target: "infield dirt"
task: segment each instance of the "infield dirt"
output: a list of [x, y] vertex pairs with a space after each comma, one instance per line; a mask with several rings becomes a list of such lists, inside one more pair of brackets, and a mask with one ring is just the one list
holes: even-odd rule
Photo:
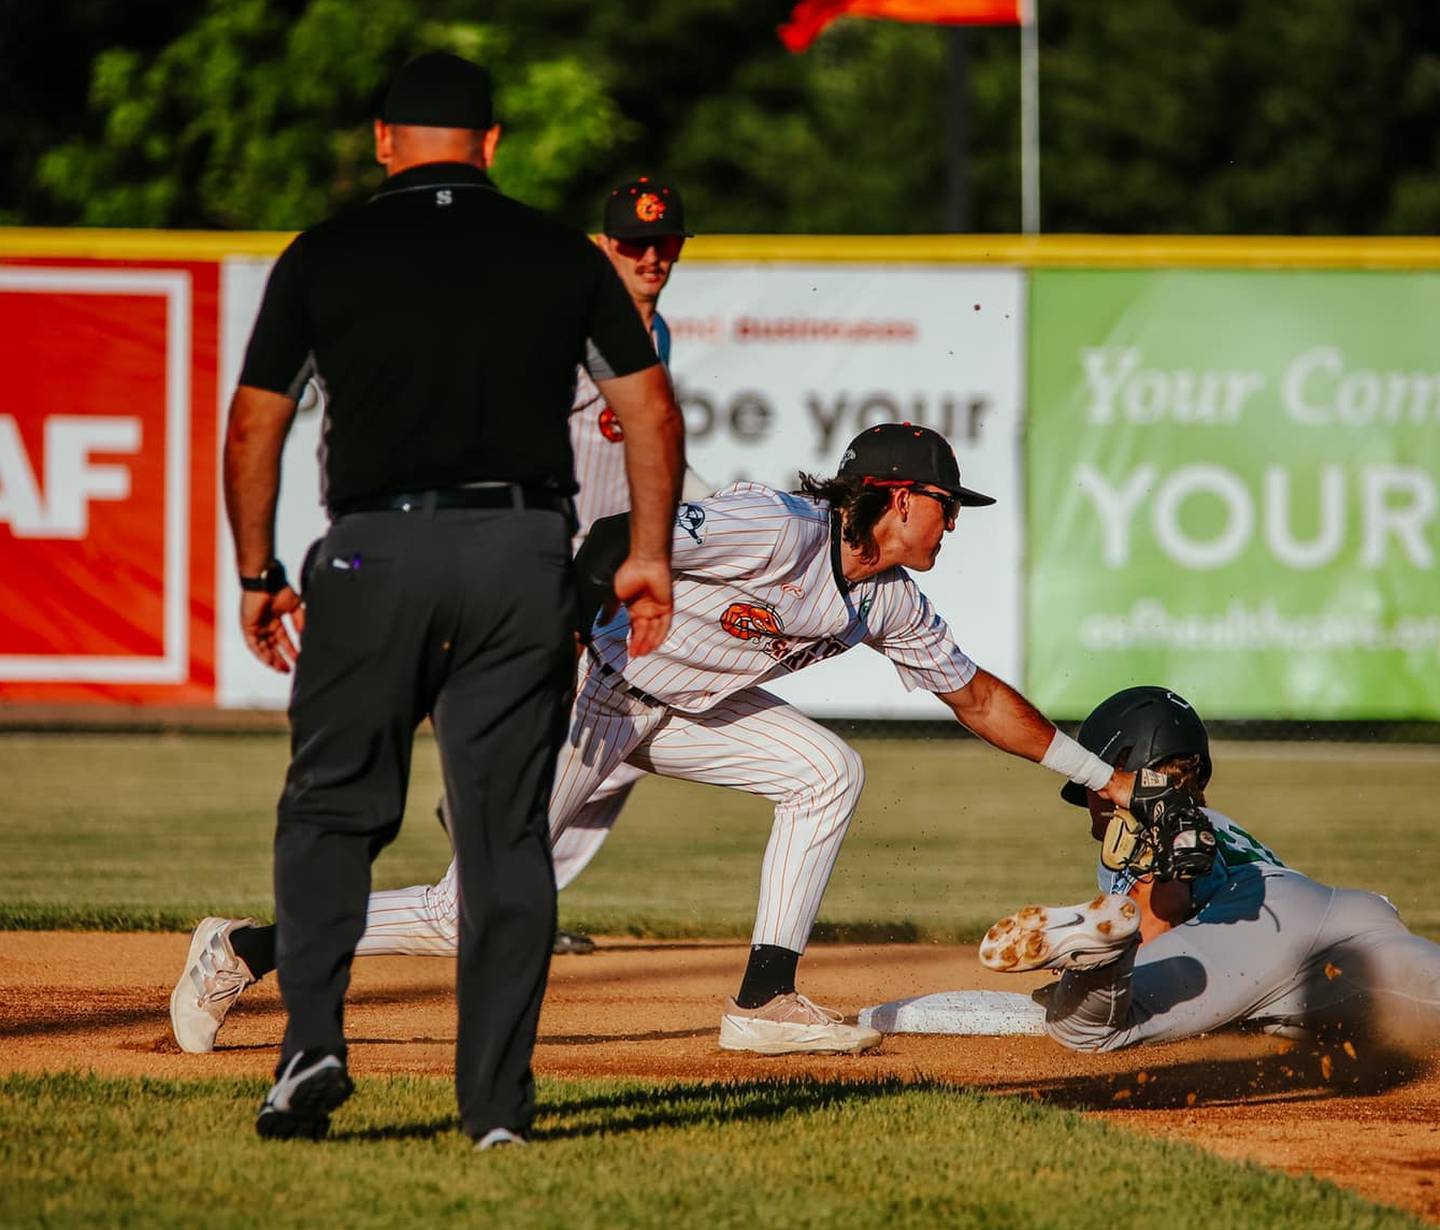
[[[743, 943], [613, 940], [592, 955], [554, 960], [535, 1065], [541, 1078], [593, 1076], [737, 1080], [795, 1075], [830, 1078], [931, 1077], [998, 1094], [1033, 1098], [1092, 1115], [1118, 1128], [1187, 1140], [1225, 1156], [1321, 1177], [1440, 1225], [1440, 1065], [1434, 1060], [1408, 1063], [1249, 1035], [1227, 1035], [1109, 1055], [1073, 1055], [1044, 1037], [974, 1038], [895, 1035], [867, 1056], [765, 1058], [724, 1053], [715, 1046], [721, 1001], [733, 989], [745, 960]], [[0, 932], [0, 1069], [27, 1072], [92, 1070], [105, 1075], [266, 1076], [272, 1070], [283, 1019], [273, 978], [248, 990], [232, 1013], [212, 1055], [184, 1055], [170, 1037], [167, 1000], [189, 939], [182, 935]], [[450, 961], [424, 958], [370, 958], [356, 962], [347, 1018], [353, 1073], [450, 1075], [455, 1031]], [[867, 1005], [935, 991], [973, 988], [1027, 990], [1049, 975], [998, 976], [979, 967], [973, 946], [813, 946], [801, 967], [802, 991], [851, 1015]]]

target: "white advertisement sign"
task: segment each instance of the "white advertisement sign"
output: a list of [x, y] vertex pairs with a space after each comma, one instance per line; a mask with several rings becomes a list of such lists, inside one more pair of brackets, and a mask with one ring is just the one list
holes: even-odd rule
[[[940, 266], [686, 264], [682, 259], [660, 306], [672, 330], [672, 370], [686, 421], [690, 465], [717, 486], [745, 477], [792, 490], [798, 471], [832, 475], [850, 438], [877, 422], [908, 421], [940, 430], [955, 447], [965, 484], [997, 498], [993, 507], [963, 510], [932, 571], [916, 578], [951, 626], [958, 644], [985, 668], [1018, 685], [1022, 666], [1021, 618], [1023, 366], [1025, 279], [1021, 270]], [[949, 712], [927, 693], [907, 694], [889, 663], [864, 648], [801, 672], [773, 689], [818, 716], [937, 717]]]
[[[276, 552], [294, 580], [310, 543], [323, 534], [329, 521], [321, 500], [319, 461], [321, 407], [313, 384], [303, 398], [282, 456], [282, 474], [276, 521]], [[291, 676], [279, 674], [262, 665], [248, 650], [240, 634], [237, 616], [240, 596], [232, 540], [224, 517], [218, 518], [218, 629], [216, 703], [221, 708], [283, 708], [288, 704]], [[267, 259], [231, 258], [222, 264], [221, 396], [226, 405], [238, 381], [246, 348], [272, 262]]]
[[[743, 477], [790, 490], [799, 471], [833, 474], [847, 442], [868, 425], [906, 420], [942, 431], [955, 447], [965, 484], [997, 497], [994, 507], [964, 510], [933, 571], [916, 578], [952, 627], [959, 645], [983, 666], [1015, 684], [1022, 678], [1021, 605], [1024, 274], [1017, 269], [916, 266], [681, 263], [660, 305], [673, 337], [672, 370], [686, 421], [691, 466], [718, 487]], [[907, 694], [887, 661], [863, 647], [798, 674], [774, 689], [810, 712], [821, 716], [938, 717], [948, 712], [929, 693]], [[318, 483], [319, 413], [303, 406], [285, 451], [276, 550], [293, 572], [325, 524]], [[249, 656], [231, 619], [222, 619], [217, 693], [221, 706], [284, 706], [289, 678], [267, 671]], [[269, 262], [237, 260], [226, 265], [223, 391], [233, 390]], [[232, 548], [222, 530], [219, 594], [222, 612], [238, 607]]]

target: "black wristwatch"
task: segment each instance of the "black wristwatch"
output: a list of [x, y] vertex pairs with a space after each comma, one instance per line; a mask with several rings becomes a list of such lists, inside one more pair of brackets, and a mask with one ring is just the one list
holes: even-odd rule
[[265, 593], [272, 596], [277, 594], [288, 586], [288, 579], [283, 563], [273, 559], [258, 575], [253, 576], [239, 575], [239, 582], [242, 590], [248, 592]]

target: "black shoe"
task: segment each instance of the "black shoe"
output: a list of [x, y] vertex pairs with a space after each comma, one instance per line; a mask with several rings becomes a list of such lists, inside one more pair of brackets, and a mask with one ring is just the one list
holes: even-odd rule
[[301, 1138], [315, 1140], [323, 1138], [329, 1129], [329, 1113], [344, 1103], [354, 1091], [354, 1085], [347, 1073], [344, 1060], [332, 1053], [321, 1051], [304, 1051], [293, 1056], [283, 1066], [274, 1085], [265, 1098], [256, 1121], [256, 1131], [264, 1139]]
[[556, 931], [552, 952], [556, 955], [583, 955], [593, 953], [597, 947], [595, 941], [588, 936], [563, 930]]

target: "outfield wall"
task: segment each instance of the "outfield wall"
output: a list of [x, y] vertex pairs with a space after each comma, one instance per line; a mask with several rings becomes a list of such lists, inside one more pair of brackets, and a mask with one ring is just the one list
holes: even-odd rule
[[[1428, 241], [941, 237], [700, 237], [689, 246], [664, 298], [692, 465], [718, 485], [743, 476], [790, 487], [796, 471], [833, 472], [846, 441], [866, 424], [900, 418], [937, 427], [954, 443], [966, 482], [998, 497], [997, 506], [966, 512], [923, 584], [976, 660], [1023, 687], [1051, 714], [1076, 717], [1112, 688], [1143, 680], [1169, 681], [1212, 717], [1440, 719], [1440, 387], [1428, 335], [1440, 282], [1440, 244]], [[8, 619], [0, 623], [0, 702], [65, 701], [240, 707], [284, 705], [287, 683], [249, 658], [231, 616], [239, 600], [218, 501], [219, 428], [267, 273], [284, 235], [0, 230], [0, 322], [13, 394], [0, 409], [0, 557]], [[944, 712], [932, 696], [906, 694], [878, 655], [857, 652], [788, 680], [778, 689], [815, 714], [923, 718]], [[322, 408], [304, 403], [284, 459], [278, 553], [294, 566], [323, 524], [315, 459]]]

